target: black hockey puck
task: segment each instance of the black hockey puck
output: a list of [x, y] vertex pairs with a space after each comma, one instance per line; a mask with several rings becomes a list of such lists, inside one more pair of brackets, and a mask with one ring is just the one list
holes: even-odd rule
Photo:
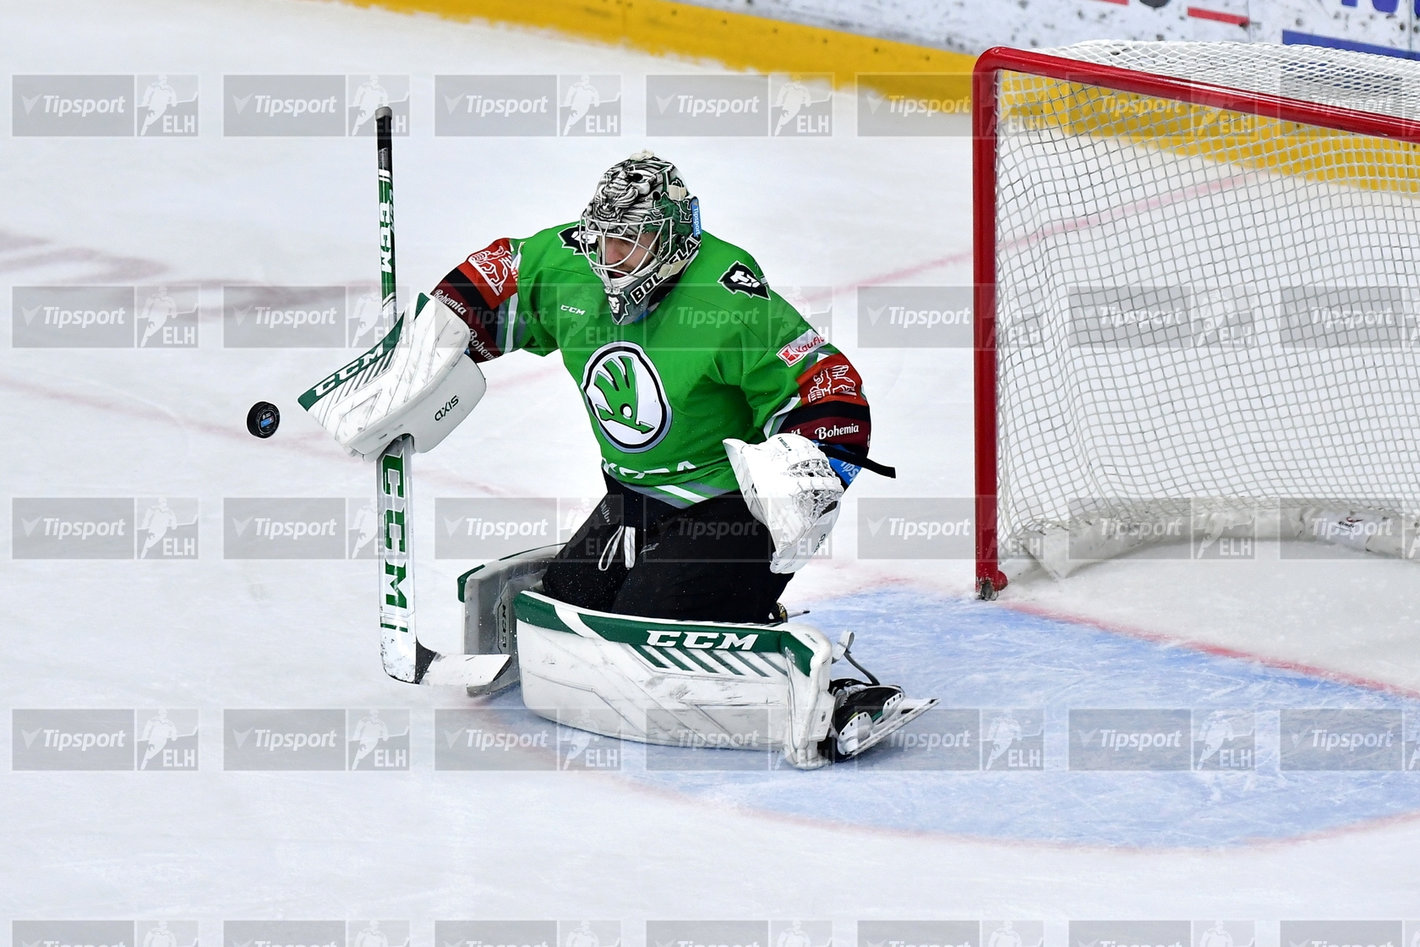
[[247, 429], [253, 435], [259, 438], [267, 438], [274, 434], [279, 426], [280, 418], [280, 412], [274, 404], [260, 400], [252, 406], [247, 417]]

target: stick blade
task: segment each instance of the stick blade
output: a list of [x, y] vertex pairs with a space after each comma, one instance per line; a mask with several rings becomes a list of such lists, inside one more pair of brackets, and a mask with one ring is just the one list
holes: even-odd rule
[[485, 655], [437, 655], [425, 671], [418, 683], [435, 686], [478, 687], [489, 685], [503, 669], [510, 658], [505, 654]]

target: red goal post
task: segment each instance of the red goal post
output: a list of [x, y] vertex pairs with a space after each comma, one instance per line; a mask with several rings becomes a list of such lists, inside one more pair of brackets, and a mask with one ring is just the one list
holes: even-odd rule
[[[1287, 213], [1297, 227], [1329, 231], [1372, 210], [1351, 208], [1336, 189], [1353, 189], [1400, 205], [1373, 244], [1397, 238], [1400, 255], [1420, 259], [1420, 204], [1420, 64], [1328, 49], [1237, 44], [1096, 42], [1044, 52], [994, 48], [980, 56], [973, 76], [974, 326], [976, 581], [980, 595], [991, 599], [1009, 581], [1000, 564], [1007, 556], [1032, 555], [1031, 542], [1070, 525], [1071, 496], [1052, 497], [1052, 443], [1032, 444], [1036, 429], [1049, 431], [1072, 450], [1058, 450], [1062, 492], [1104, 493], [1103, 510], [1117, 491], [1131, 510], [1218, 510], [1301, 495], [1407, 515], [1420, 505], [1420, 451], [1386, 458], [1362, 476], [1331, 476], [1334, 452], [1354, 449], [1354, 442], [1318, 422], [1314, 431], [1261, 403], [1325, 385], [1328, 371], [1350, 371], [1349, 353], [1333, 366], [1314, 353], [1347, 345], [1254, 335], [1247, 356], [1195, 348], [1180, 357], [1176, 336], [1080, 342], [1056, 324], [1070, 318], [1056, 291], [1053, 303], [1036, 302], [1036, 350], [1024, 361], [1000, 347], [1003, 296], [1020, 306], [1015, 280], [1162, 281], [1249, 293], [1257, 319], [1288, 317], [1256, 300], [1297, 298], [1307, 278], [1349, 280], [1368, 244], [1325, 246], [1325, 267], [1308, 271], [1310, 246], [1271, 274], [1238, 267], [1247, 253], [1208, 255], [1209, 239], [1225, 244], [1233, 230], [1209, 232], [1208, 213], [1220, 216], [1219, 227], [1259, 227], [1258, 239], [1287, 243]], [[1270, 381], [1239, 441], [1270, 446], [1296, 438], [1319, 458], [1314, 476], [1305, 454], [1283, 459], [1300, 468], [1297, 476], [1249, 461], [1226, 473], [1186, 470], [1187, 456], [1165, 444], [1156, 457], [1127, 424], [1161, 430], [1160, 417], [1129, 398], [1162, 398], [1170, 379], [1184, 387], [1218, 379], [1246, 380], [1248, 371]], [[1112, 377], [1107, 397], [1086, 402], [1121, 407], [1105, 426], [1130, 448], [1113, 457], [1066, 456], [1090, 441], [1113, 450], [1090, 406], [1066, 405], [1081, 374], [1090, 385], [1096, 371]], [[1136, 236], [1169, 239], [1171, 227], [1200, 228], [1181, 241], [1194, 258], [1141, 266], [1119, 250]], [[1420, 401], [1419, 350], [1383, 368], [1387, 388], [1357, 393], [1392, 398], [1411, 384]], [[1371, 295], [1394, 284], [1408, 300], [1420, 263], [1379, 269], [1356, 280]], [[1201, 410], [1196, 426], [1235, 420], [1233, 412], [1202, 397], [1182, 410]], [[1023, 381], [1048, 389], [1041, 403], [1021, 408]], [[1173, 160], [1177, 176], [1197, 178], [1199, 198], [1169, 176]], [[1076, 239], [1103, 219], [1112, 233]], [[1075, 200], [1058, 196], [1076, 187], [1090, 192]], [[1402, 503], [1373, 503], [1375, 496], [1403, 497]], [[1132, 288], [1160, 298], [1159, 285]], [[1326, 209], [1302, 220], [1314, 201]], [[1012, 254], [1041, 261], [1011, 263]], [[1390, 349], [1365, 343], [1367, 354]], [[1045, 170], [1033, 181], [1032, 161]]]

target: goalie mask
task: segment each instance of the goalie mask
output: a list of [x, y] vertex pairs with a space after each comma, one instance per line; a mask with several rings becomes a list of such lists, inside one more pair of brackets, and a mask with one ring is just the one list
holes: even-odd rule
[[701, 242], [698, 202], [686, 187], [674, 165], [645, 150], [609, 168], [602, 177], [580, 220], [590, 266], [604, 285], [613, 319], [619, 326], [633, 323], [643, 318], [695, 256]]

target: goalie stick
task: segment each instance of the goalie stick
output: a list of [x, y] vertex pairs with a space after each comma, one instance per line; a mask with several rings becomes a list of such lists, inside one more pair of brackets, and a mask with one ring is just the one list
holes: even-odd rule
[[[381, 536], [379, 545], [381, 656], [383, 668], [389, 676], [406, 683], [471, 687], [489, 684], [508, 661], [508, 655], [446, 655], [435, 652], [418, 641], [414, 626], [414, 582], [412, 556], [411, 517], [413, 439], [403, 434], [384, 448], [377, 461], [377, 498]], [[392, 110], [387, 105], [375, 111], [379, 198], [382, 314], [385, 325], [397, 327], [392, 159]]]

